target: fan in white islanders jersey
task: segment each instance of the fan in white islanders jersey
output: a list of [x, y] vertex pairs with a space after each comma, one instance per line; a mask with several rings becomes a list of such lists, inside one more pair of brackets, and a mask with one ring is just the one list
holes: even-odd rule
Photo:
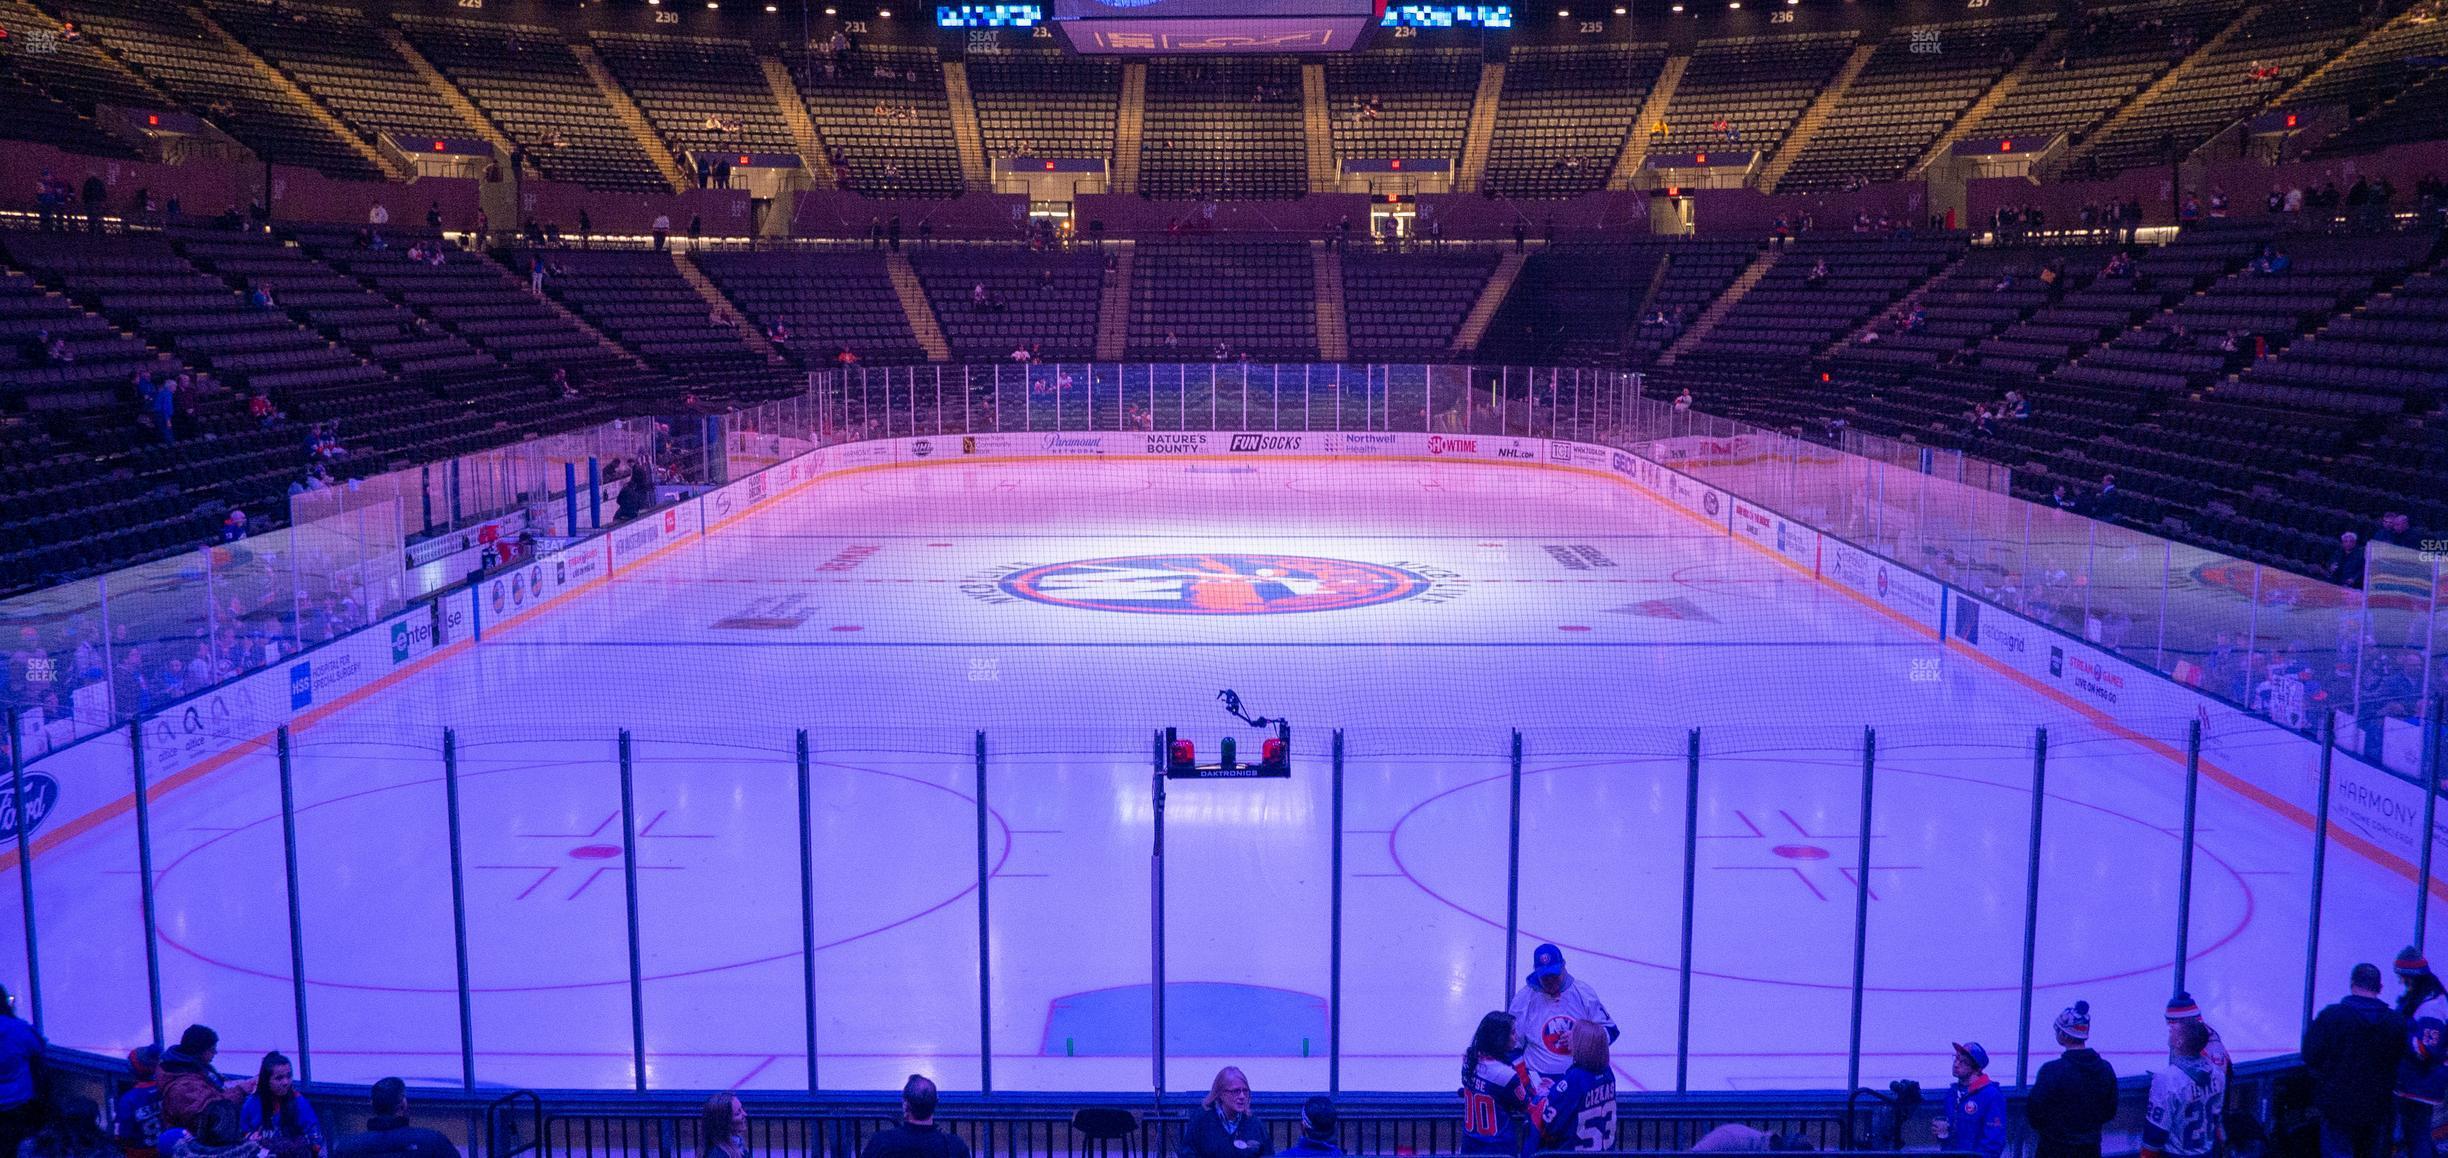
[[1509, 1010], [1524, 1041], [1526, 1062], [1532, 1071], [1550, 1079], [1561, 1076], [1572, 1065], [1571, 1034], [1574, 1026], [1585, 1020], [1603, 1028], [1610, 1044], [1620, 1032], [1595, 991], [1585, 982], [1566, 973], [1561, 952], [1554, 944], [1541, 944], [1534, 952], [1533, 967], [1524, 986], [1513, 998]]

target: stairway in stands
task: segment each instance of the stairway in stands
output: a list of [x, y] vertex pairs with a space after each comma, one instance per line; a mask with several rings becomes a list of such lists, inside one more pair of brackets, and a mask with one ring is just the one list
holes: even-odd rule
[[669, 256], [680, 275], [709, 307], [734, 319], [734, 325], [744, 343], [764, 357], [769, 364], [777, 366], [785, 365], [785, 360], [760, 329], [749, 319], [749, 315], [729, 299], [697, 266], [694, 258], [673, 249]]
[[1338, 362], [1349, 359], [1349, 343], [1341, 253], [1328, 242], [1312, 243], [1314, 292], [1316, 327], [1321, 356], [1325, 361]]
[[1691, 61], [1688, 53], [1671, 55], [1650, 91], [1634, 123], [1606, 187], [1615, 191], [1634, 188], [1646, 159], [1651, 127], [1664, 121], [1672, 100]]
[[1311, 192], [1333, 192], [1339, 184], [1339, 169], [1333, 144], [1331, 117], [1323, 64], [1304, 63], [1301, 67], [1304, 125], [1307, 152], [1308, 188]]
[[2044, 36], [2009, 70], [1987, 89], [1932, 145], [1908, 172], [1918, 176], [1942, 159], [1992, 112], [2044, 62], [2053, 62], [2066, 51], [2067, 35], [2063, 30], [2052, 30]]
[[885, 256], [886, 268], [895, 293], [918, 344], [925, 351], [930, 362], [947, 362], [951, 359], [948, 343], [923, 287], [906, 257], [898, 252], [888, 252]]
[[1460, 192], [1478, 191], [1485, 172], [1488, 153], [1504, 84], [1505, 64], [1491, 61], [1482, 65], [1454, 186]]
[[1143, 139], [1147, 64], [1134, 59], [1123, 64], [1122, 91], [1117, 115], [1112, 172], [1112, 192], [1125, 194], [1137, 192]]
[[1713, 331], [1751, 289], [1755, 287], [1775, 264], [1782, 250], [1772, 247], [1762, 251], [1727, 288], [1659, 358], [1660, 366], [1672, 366], [1682, 354], [1689, 351]]
[[1841, 102], [1846, 91], [1863, 70], [1879, 47], [1877, 41], [1856, 46], [1837, 73], [1815, 98], [1758, 175], [1756, 188], [1772, 192], [1793, 164], [1807, 149], [1812, 140]]
[[1106, 242], [1118, 249], [1112, 267], [1106, 271], [1100, 292], [1096, 338], [1096, 357], [1102, 361], [1118, 361], [1127, 356], [1134, 250], [1132, 241]]
[[1526, 264], [1528, 254], [1509, 250], [1502, 257], [1456, 331], [1451, 346], [1452, 353], [1472, 353], [1484, 338], [1498, 311]]
[[982, 145], [982, 136], [972, 91], [967, 77], [965, 61], [944, 61], [942, 67], [955, 146], [966, 187], [973, 192], [991, 191], [992, 186], [990, 166]]
[[643, 113], [606, 67], [592, 45], [572, 40], [567, 47], [602, 95], [608, 107], [631, 135], [672, 191], [679, 192], [693, 187], [695, 183], [682, 169], [671, 147], [652, 126]]
[[759, 58], [760, 68], [783, 120], [802, 156], [802, 167], [817, 189], [836, 189], [835, 174], [824, 143], [785, 64], [778, 56], [763, 53]]
[[213, 38], [221, 42], [220, 48], [229, 57], [242, 61], [270, 85], [287, 96], [291, 102], [369, 163], [392, 179], [403, 180], [411, 176], [404, 163], [386, 155], [359, 135], [293, 80], [233, 35], [201, 6], [190, 6], [187, 11], [197, 25]]

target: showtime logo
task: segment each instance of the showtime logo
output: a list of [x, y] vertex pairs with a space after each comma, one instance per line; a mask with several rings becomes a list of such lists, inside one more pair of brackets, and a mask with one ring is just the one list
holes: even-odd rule
[[1463, 454], [1479, 454], [1476, 438], [1449, 438], [1439, 435], [1431, 435], [1426, 442], [1430, 455], [1442, 455], [1450, 453]]

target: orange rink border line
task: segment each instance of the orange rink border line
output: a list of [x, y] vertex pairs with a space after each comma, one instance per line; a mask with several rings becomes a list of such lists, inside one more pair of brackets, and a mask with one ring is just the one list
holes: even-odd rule
[[[2114, 718], [1880, 603], [1729, 529], [1616, 472], [1568, 464], [1410, 455], [1358, 457], [1368, 463], [1418, 463], [1547, 470], [1595, 477], [1632, 490], [1663, 508], [1734, 540], [1953, 651], [1960, 652], [2044, 698], [2068, 708], [2110, 732], [2181, 766], [2186, 755], [2172, 745], [2134, 730]], [[633, 568], [660, 561], [669, 551], [771, 510], [775, 504], [814, 485], [848, 475], [909, 467], [1067, 462], [1145, 462], [1145, 456], [1099, 455], [1022, 455], [885, 462], [836, 468], [792, 483], [693, 536], [678, 537], [657, 546], [626, 566]], [[477, 643], [473, 637], [452, 641], [345, 694], [300, 714], [289, 723], [292, 733], [300, 731]], [[2200, 764], [2209, 780], [2309, 830], [2315, 822], [2302, 809], [2259, 788], [2206, 758]], [[157, 800], [261, 747], [273, 733], [265, 731], [149, 786], [148, 800]], [[2382, 868], [2412, 881], [2419, 870], [2395, 854], [2332, 824], [2329, 838]], [[49, 849], [133, 809], [133, 794], [82, 816], [34, 842], [38, 851]], [[503, 631], [586, 590], [617, 579], [616, 565], [608, 560], [604, 575], [573, 586], [500, 621], [492, 630]], [[1268, 455], [1256, 460], [1229, 455], [1195, 454], [1165, 457], [1164, 461], [1348, 463], [1357, 455]], [[19, 853], [0, 850], [0, 871], [15, 867]], [[2431, 894], [2448, 900], [2448, 881], [2433, 880]]]

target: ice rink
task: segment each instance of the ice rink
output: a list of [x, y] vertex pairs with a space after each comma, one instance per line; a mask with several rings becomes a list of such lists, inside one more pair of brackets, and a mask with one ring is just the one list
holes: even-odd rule
[[[2098, 1047], [2123, 1071], [2165, 1055], [2160, 1012], [2173, 986], [2183, 769], [2138, 738], [2182, 745], [2184, 719], [2101, 722], [1613, 480], [1568, 471], [1457, 464], [1194, 461], [931, 463], [823, 481], [460, 649], [295, 734], [295, 767], [313, 1077], [458, 1083], [460, 1057], [441, 729], [459, 736], [474, 1041], [487, 1084], [627, 1087], [633, 1079], [617, 731], [632, 731], [647, 1074], [654, 1087], [805, 1088], [795, 729], [811, 733], [819, 1083], [875, 1090], [921, 1069], [950, 1089], [976, 1089], [983, 1020], [997, 1090], [1149, 1087], [1151, 731], [1171, 724], [1200, 743], [1261, 737], [1222, 714], [1218, 688], [1295, 725], [1292, 779], [1169, 787], [1169, 1087], [1202, 1088], [1220, 1061], [1241, 1063], [1261, 1091], [1321, 1089], [1327, 1082], [1333, 729], [1345, 731], [1341, 1080], [1347, 1090], [1449, 1090], [1479, 1015], [1504, 1004], [1507, 963], [1552, 940], [1622, 1025], [1615, 1062], [1634, 1089], [1674, 1083], [1687, 728], [1702, 735], [1691, 1084], [1703, 1090], [1841, 1086], [1846, 1072], [1864, 726], [1878, 730], [1862, 1076], [1945, 1081], [1950, 1041], [1981, 1040], [2013, 1077], [2034, 727], [2050, 729], [2033, 1036], [2075, 998], [2093, 1003]], [[166, 1019], [219, 1027], [225, 1064], [295, 1045], [276, 766], [265, 756], [223, 767], [152, 806]], [[2238, 1060], [2293, 1051], [2299, 1037], [2312, 841], [2304, 826], [2207, 781], [2201, 790], [2188, 985]], [[112, 1052], [149, 1039], [134, 830], [124, 818], [46, 853], [39, 866], [48, 1033], [61, 1046]], [[2414, 886], [2353, 851], [2329, 857], [2320, 998], [2334, 1000], [2353, 961], [2385, 961], [2403, 944]], [[1523, 734], [1518, 944], [1506, 944], [1510, 735]], [[981, 1017], [975, 733], [986, 733], [987, 992]], [[0, 930], [20, 927], [9, 887]]]

